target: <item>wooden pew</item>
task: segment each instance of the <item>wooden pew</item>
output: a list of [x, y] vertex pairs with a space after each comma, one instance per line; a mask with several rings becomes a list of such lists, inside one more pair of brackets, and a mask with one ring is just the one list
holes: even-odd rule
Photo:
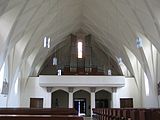
[[77, 111], [73, 108], [0, 108], [0, 114], [8, 114], [13, 115], [11, 114], [18, 115], [78, 115]]
[[139, 117], [139, 111], [134, 109], [130, 111], [130, 116], [132, 120], [140, 120]]
[[151, 109], [153, 108], [148, 109], [144, 108], [130, 108], [126, 109], [116, 108], [100, 108], [98, 109], [93, 109], [93, 113], [96, 115], [94, 115], [97, 120], [160, 120], [160, 110], [159, 108], [155, 108]]
[[128, 109], [124, 109], [122, 113], [122, 119], [125, 120], [131, 120], [130, 114], [130, 110]]
[[142, 120], [153, 120], [151, 118], [151, 114], [149, 109], [141, 109], [143, 110], [139, 110], [139, 119]]
[[160, 112], [158, 111], [156, 111], [152, 113], [152, 119], [155, 120], [160, 120]]
[[0, 115], [0, 120], [83, 120], [83, 117], [80, 117], [76, 115], [12, 115], [2, 114], [4, 115]]

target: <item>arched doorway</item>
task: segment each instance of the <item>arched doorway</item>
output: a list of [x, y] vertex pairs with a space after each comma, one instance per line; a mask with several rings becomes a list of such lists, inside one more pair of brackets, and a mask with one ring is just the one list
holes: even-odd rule
[[59, 107], [64, 108], [68, 108], [68, 103], [69, 95], [66, 91], [60, 90], [58, 90], [52, 93], [52, 100], [51, 104], [52, 108], [61, 108]]
[[82, 90], [80, 90], [78, 91], [73, 94], [74, 104], [74, 108], [78, 111], [78, 115], [89, 116], [90, 116], [91, 112], [90, 114], [91, 109], [90, 111], [91, 107], [90, 109], [90, 93], [86, 91]]
[[98, 108], [110, 108], [111, 106], [111, 102], [112, 96], [111, 98], [111, 93], [108, 93], [110, 92], [103, 90], [99, 90], [101, 91], [96, 92], [95, 97], [95, 103], [96, 103], [95, 107]]

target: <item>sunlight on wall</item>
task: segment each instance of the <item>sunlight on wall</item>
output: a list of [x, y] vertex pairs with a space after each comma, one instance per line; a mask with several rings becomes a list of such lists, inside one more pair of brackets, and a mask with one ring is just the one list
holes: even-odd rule
[[[157, 53], [159, 54], [159, 53], [153, 44], [152, 45], [152, 50], [153, 54], [152, 52], [153, 59], [153, 63], [156, 63]], [[155, 64], [154, 64], [155, 66], [154, 67], [158, 66]]]
[[144, 76], [145, 88], [146, 96], [149, 96], [149, 82], [147, 77], [145, 73], [144, 72]]
[[17, 77], [15, 84], [15, 94], [19, 93], [18, 92], [18, 88], [19, 78]]
[[4, 63], [0, 71], [0, 94], [2, 92], [2, 88], [4, 79], [4, 68], [5, 64]]
[[119, 65], [121, 69], [124, 76], [131, 76], [130, 72], [129, 71], [125, 65], [124, 63]]
[[138, 59], [136, 57], [126, 46], [125, 49], [127, 53], [129, 59], [133, 69], [135, 73], [133, 74], [136, 74], [136, 70], [137, 68], [136, 67]]
[[131, 76], [131, 75], [125, 64], [123, 63], [122, 58], [118, 57], [120, 58], [116, 57], [117, 59], [117, 61], [119, 65], [124, 76]]

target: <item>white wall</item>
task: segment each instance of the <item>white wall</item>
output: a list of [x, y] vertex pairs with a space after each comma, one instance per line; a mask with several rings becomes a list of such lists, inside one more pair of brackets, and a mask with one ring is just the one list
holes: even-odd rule
[[43, 107], [45, 108], [49, 108], [51, 105], [50, 100], [51, 102], [51, 93], [47, 93], [46, 89], [39, 86], [39, 78], [37, 77], [30, 77], [28, 80], [26, 87], [24, 91], [25, 92], [20, 95], [22, 95], [21, 100], [21, 107], [29, 107], [30, 105], [30, 98], [43, 98]]
[[21, 93], [19, 81], [21, 79], [16, 79], [15, 83], [13, 85], [11, 90], [8, 95], [7, 103], [7, 107], [19, 107], [20, 105], [20, 91]]
[[[39, 86], [39, 78], [37, 77], [30, 77], [28, 80], [27, 86], [26, 87], [24, 93], [22, 93], [23, 97], [22, 95], [21, 103], [21, 107], [29, 107], [30, 103], [30, 99], [31, 97], [38, 98], [44, 98], [44, 107], [51, 107], [51, 93], [47, 93], [46, 89]], [[120, 107], [120, 98], [133, 98], [134, 106], [135, 107], [141, 107], [141, 98], [139, 90], [137, 88], [136, 83], [134, 78], [125, 78], [125, 87], [119, 88], [117, 89], [115, 103], [116, 101], [116, 107]], [[85, 90], [89, 92], [90, 92], [90, 88], [83, 87], [85, 88], [74, 88], [74, 92], [80, 89]], [[63, 89], [67, 92], [68, 91], [67, 87]], [[101, 89], [99, 88], [101, 87], [97, 88], [96, 87], [96, 91]], [[52, 92], [56, 90], [56, 88], [53, 88]], [[104, 88], [102, 89], [106, 89], [108, 88]]]
[[5, 96], [1, 94], [0, 95], [0, 107], [6, 107], [7, 96]]
[[[11, 92], [9, 96], [8, 97], [7, 103], [7, 107], [19, 107], [20, 105], [20, 93], [19, 92], [17, 93], [16, 94], [14, 89], [12, 90], [11, 91]], [[19, 91], [20, 91], [20, 90], [19, 89]]]
[[142, 107], [149, 108], [157, 108], [158, 106], [158, 98], [156, 90], [158, 89], [154, 89], [150, 87], [152, 86], [149, 86], [149, 94], [147, 95], [146, 96], [145, 83], [143, 79], [142, 84], [142, 94], [143, 92], [142, 97]]
[[141, 107], [141, 95], [139, 89], [138, 89], [134, 78], [125, 78], [125, 87], [119, 88], [117, 90], [117, 94], [116, 98], [117, 102], [117, 107], [120, 107], [120, 98], [133, 98], [133, 103], [134, 107]]
[[12, 88], [11, 92], [7, 95], [0, 94], [0, 107], [19, 107], [20, 105], [20, 86], [19, 83], [17, 87], [14, 85]]

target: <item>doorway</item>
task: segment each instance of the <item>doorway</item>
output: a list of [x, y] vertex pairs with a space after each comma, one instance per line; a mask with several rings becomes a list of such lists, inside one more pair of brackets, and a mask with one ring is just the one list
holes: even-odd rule
[[80, 91], [76, 91], [73, 95], [73, 99], [74, 107], [78, 112], [79, 115], [88, 116], [90, 116], [91, 112], [90, 103], [90, 93], [86, 91], [82, 90], [78, 90]]
[[43, 108], [43, 98], [30, 98], [30, 108]]
[[120, 108], [133, 108], [133, 98], [120, 98]]
[[77, 99], [74, 99], [74, 108], [78, 111], [78, 115], [81, 116], [85, 116], [86, 114], [86, 99], [84, 98], [79, 99], [81, 98]]

